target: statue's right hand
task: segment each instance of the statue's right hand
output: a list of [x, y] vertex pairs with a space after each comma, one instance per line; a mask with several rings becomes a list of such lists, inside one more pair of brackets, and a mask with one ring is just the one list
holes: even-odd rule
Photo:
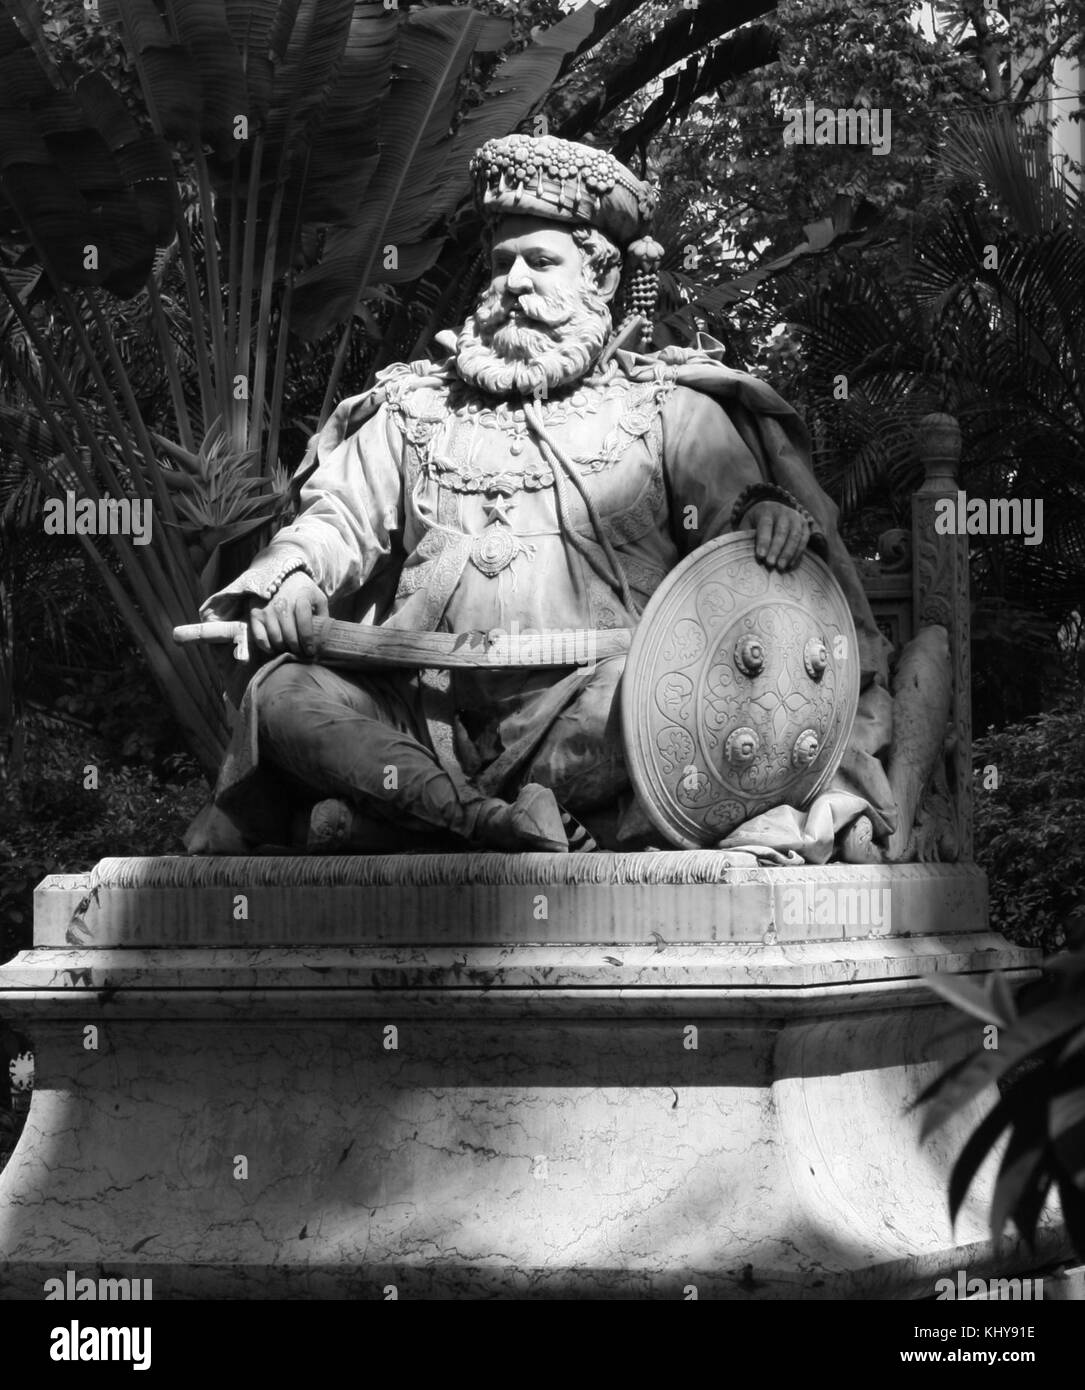
[[328, 613], [327, 597], [318, 585], [307, 575], [299, 571], [289, 575], [269, 601], [255, 600], [250, 610], [249, 621], [252, 639], [258, 649], [268, 654], [286, 652], [305, 659], [311, 658], [315, 652], [313, 617], [325, 617]]

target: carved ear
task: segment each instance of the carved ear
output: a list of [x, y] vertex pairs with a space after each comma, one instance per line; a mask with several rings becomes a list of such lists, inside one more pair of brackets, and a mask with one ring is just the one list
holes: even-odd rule
[[611, 266], [600, 274], [596, 275], [600, 296], [609, 303], [614, 297], [620, 284], [622, 273], [622, 268], [620, 263]]

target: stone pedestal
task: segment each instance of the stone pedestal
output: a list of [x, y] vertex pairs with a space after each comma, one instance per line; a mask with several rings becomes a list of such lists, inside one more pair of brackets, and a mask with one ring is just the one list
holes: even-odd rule
[[44, 1280], [66, 1273], [153, 1279], [154, 1297], [391, 1297], [629, 1297], [773, 1298], [932, 1297], [937, 1277], [1034, 1268], [1062, 1252], [1053, 1230], [1034, 1257], [1011, 1246], [992, 1259], [981, 1192], [950, 1233], [944, 1193], [951, 1160], [979, 1110], [923, 1148], [908, 1103], [962, 1044], [962, 1020], [922, 984], [932, 971], [1034, 973], [1035, 956], [987, 932], [985, 877], [971, 865], [735, 870], [716, 852], [634, 854], [103, 861], [92, 874], [48, 878], [37, 891], [35, 947], [0, 970], [0, 1014], [34, 1040], [36, 1091], [24, 1137], [0, 1180], [0, 1276], [3, 1296], [41, 1298]]

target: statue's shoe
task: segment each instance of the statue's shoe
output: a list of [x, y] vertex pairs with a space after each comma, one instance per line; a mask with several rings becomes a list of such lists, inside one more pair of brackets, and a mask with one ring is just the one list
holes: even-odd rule
[[[484, 797], [466, 807], [470, 828], [461, 830], [459, 843], [466, 839], [479, 848], [560, 853], [568, 852], [571, 847], [583, 850], [596, 848], [594, 843], [576, 820], [563, 811], [550, 789], [537, 784], [527, 784], [512, 803]], [[332, 798], [319, 801], [308, 814], [308, 823], [301, 837], [310, 853], [331, 853], [356, 851], [389, 852], [403, 848], [404, 832], [388, 822], [381, 823], [365, 816], [344, 799]], [[450, 849], [457, 842], [446, 832], [451, 840]], [[431, 847], [419, 842], [418, 849]]]
[[570, 848], [562, 810], [552, 791], [540, 784], [530, 783], [522, 788], [512, 804], [494, 800], [484, 804], [478, 814], [472, 839], [487, 848], [557, 853], [566, 853]]
[[293, 843], [313, 854], [375, 854], [439, 852], [454, 850], [459, 842], [451, 835], [434, 832], [430, 835], [408, 832], [393, 824], [364, 814], [345, 800], [332, 798], [319, 802], [309, 811], [299, 813], [293, 835]]
[[317, 803], [309, 813], [304, 842], [307, 849], [332, 851], [343, 847], [348, 840], [354, 816], [353, 809], [346, 801], [338, 799], [327, 799]]

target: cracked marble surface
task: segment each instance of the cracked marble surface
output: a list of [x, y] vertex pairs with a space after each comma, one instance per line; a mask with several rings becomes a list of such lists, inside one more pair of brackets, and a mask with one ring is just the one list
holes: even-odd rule
[[[40, 1298], [44, 1280], [67, 1268], [155, 1279], [155, 1297], [382, 1297], [390, 1284], [404, 1297], [665, 1297], [769, 1298], [922, 1297], [945, 1271], [1021, 1268], [1020, 1251], [990, 1252], [981, 1185], [951, 1234], [945, 1212], [945, 1177], [972, 1114], [920, 1149], [909, 1101], [962, 1042], [950, 1033], [959, 1016], [930, 995], [922, 974], [1008, 966], [1025, 974], [1034, 961], [974, 923], [985, 891], [973, 873], [904, 875], [916, 926], [942, 921], [937, 929], [853, 939], [721, 940], [702, 919], [697, 940], [650, 936], [667, 884], [598, 883], [595, 922], [578, 942], [527, 939], [513, 922], [505, 939], [488, 889], [522, 892], [524, 885], [484, 884], [476, 942], [411, 940], [411, 923], [364, 912], [366, 894], [386, 892], [379, 864], [333, 888], [278, 882], [284, 861], [252, 861], [250, 902], [280, 905], [240, 923], [188, 898], [237, 886], [237, 869], [212, 861], [231, 884], [167, 885], [171, 861], [101, 871], [97, 902], [85, 875], [48, 879], [38, 893], [37, 946], [0, 970], [0, 1011], [32, 1035], [37, 1085], [25, 1132], [0, 1181], [0, 1296]], [[745, 887], [771, 898], [780, 885], [762, 881], [672, 884], [724, 898]], [[620, 922], [606, 893], [635, 894]], [[950, 931], [944, 902], [970, 905]]]
[[[158, 1265], [156, 1296], [192, 1295], [204, 1288], [304, 1289], [307, 1269], [328, 1292], [381, 1269], [458, 1297], [476, 1280], [505, 1292], [591, 1274], [617, 1294], [697, 1284], [705, 1297], [921, 1296], [944, 1267], [961, 1268], [945, 1214], [944, 1183], [952, 1138], [917, 1149], [916, 1118], [901, 1113], [931, 1069], [950, 1018], [937, 1007], [771, 1027], [698, 1021], [697, 1051], [684, 1048], [682, 1027], [654, 1025], [404, 1022], [390, 1051], [380, 1023], [310, 1024], [302, 1031], [200, 1022], [106, 1024], [96, 1053], [84, 1050], [79, 1026], [43, 1026], [35, 1038], [41, 1081], [22, 1142], [0, 1181], [1, 1276], [8, 1296], [32, 1295], [47, 1267]], [[984, 1209], [975, 1198], [958, 1225], [957, 1241], [984, 1253]], [[248, 1176], [234, 1176], [243, 1154]]]
[[1028, 970], [1035, 953], [1008, 946], [993, 933], [934, 938], [874, 938], [850, 943], [846, 956], [832, 943], [674, 945], [589, 947], [541, 946], [390, 948], [371, 947], [114, 949], [41, 947], [21, 954], [0, 970], [9, 1009], [23, 1020], [96, 1010], [108, 1018], [191, 1016], [247, 1017], [258, 998], [264, 1015], [314, 1017], [348, 1006], [358, 1016], [380, 1016], [393, 1000], [400, 1013], [527, 1016], [667, 1016], [696, 1005], [702, 1012], [724, 1016], [804, 1015], [831, 1006], [839, 1011], [906, 1005], [930, 973], [992, 969]]

